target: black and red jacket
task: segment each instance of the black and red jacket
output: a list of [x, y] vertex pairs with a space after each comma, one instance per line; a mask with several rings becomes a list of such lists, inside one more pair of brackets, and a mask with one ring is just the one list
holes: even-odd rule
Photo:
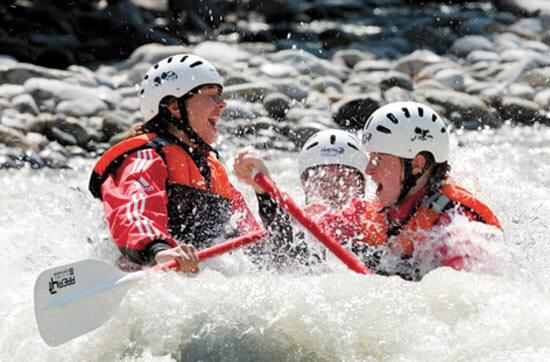
[[[223, 239], [258, 230], [259, 227], [241, 195], [230, 182], [223, 166], [210, 150], [192, 149], [167, 132], [161, 135], [146, 133], [125, 140], [109, 149], [94, 166], [89, 185], [90, 192], [102, 201], [112, 237], [120, 251], [133, 262], [144, 264], [152, 262], [156, 252], [176, 246], [181, 243], [190, 243], [199, 249], [209, 246], [217, 239]], [[235, 216], [235, 227], [229, 222]]]

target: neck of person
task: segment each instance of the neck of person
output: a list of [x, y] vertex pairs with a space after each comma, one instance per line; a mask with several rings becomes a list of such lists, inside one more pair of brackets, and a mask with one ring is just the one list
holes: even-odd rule
[[408, 193], [401, 203], [404, 203], [419, 192], [422, 189], [428, 185], [428, 182], [431, 175], [431, 170], [427, 170], [417, 181], [415, 185]]
[[198, 145], [194, 144], [190, 139], [186, 133], [179, 129], [175, 126], [171, 124], [170, 123], [169, 128], [170, 133], [183, 143], [190, 147], [194, 149], [198, 148]]

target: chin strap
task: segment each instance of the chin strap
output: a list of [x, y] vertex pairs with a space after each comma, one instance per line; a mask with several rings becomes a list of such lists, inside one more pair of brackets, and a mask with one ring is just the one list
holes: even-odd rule
[[404, 159], [404, 180], [401, 186], [401, 191], [397, 201], [399, 203], [405, 199], [411, 189], [415, 186], [417, 181], [424, 173], [420, 173], [417, 175], [413, 175], [412, 170], [412, 159]]

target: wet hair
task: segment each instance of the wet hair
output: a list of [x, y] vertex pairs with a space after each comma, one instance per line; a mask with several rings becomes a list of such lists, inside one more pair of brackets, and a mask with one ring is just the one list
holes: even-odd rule
[[[147, 122], [138, 122], [131, 127], [126, 138], [130, 138], [145, 133], [160, 133], [167, 130], [170, 123], [171, 114], [168, 108], [169, 101], [177, 101], [178, 105], [183, 103], [188, 99], [197, 94], [204, 85], [200, 85], [179, 98], [179, 99], [173, 96], [167, 96], [162, 99], [159, 104], [159, 111], [157, 115]], [[180, 110], [180, 112], [186, 112], [186, 110]]]
[[430, 152], [424, 151], [419, 154], [425, 158], [426, 162], [423, 172], [431, 169], [430, 175], [427, 184], [430, 191], [438, 190], [441, 186], [448, 178], [451, 168], [450, 164], [447, 161], [439, 163], [436, 163], [433, 155]]

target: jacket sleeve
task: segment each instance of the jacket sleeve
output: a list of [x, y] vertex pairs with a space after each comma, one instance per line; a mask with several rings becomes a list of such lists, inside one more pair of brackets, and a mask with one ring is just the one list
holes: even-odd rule
[[141, 264], [146, 264], [154, 262], [154, 255], [159, 251], [177, 246], [176, 242], [168, 232], [167, 195], [166, 187], [167, 177], [167, 168], [161, 156], [152, 149], [143, 149], [131, 153], [121, 164], [116, 171], [108, 177], [102, 186], [103, 205], [111, 234], [119, 250], [132, 261]]

